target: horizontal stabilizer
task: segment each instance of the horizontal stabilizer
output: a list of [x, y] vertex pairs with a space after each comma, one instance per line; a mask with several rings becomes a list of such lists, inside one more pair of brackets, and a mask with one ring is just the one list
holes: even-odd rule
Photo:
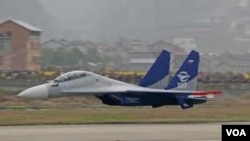
[[176, 97], [178, 102], [182, 109], [185, 109], [193, 107], [194, 104], [198, 104], [203, 103], [207, 101], [207, 98], [205, 96], [199, 97], [188, 97], [192, 95], [189, 95], [188, 93], [185, 93], [181, 94], [177, 94]]
[[193, 107], [193, 103], [192, 99], [184, 98], [177, 98], [177, 100], [182, 109], [185, 109]]
[[222, 92], [220, 91], [196, 91], [191, 94], [192, 95], [207, 95], [212, 94], [213, 95], [218, 94], [222, 94]]

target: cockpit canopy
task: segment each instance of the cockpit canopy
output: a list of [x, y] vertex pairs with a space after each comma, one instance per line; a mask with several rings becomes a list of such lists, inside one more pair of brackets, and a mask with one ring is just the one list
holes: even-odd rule
[[86, 72], [82, 71], [73, 71], [63, 74], [55, 79], [54, 81], [57, 82], [64, 82], [73, 80], [81, 78], [86, 76]]

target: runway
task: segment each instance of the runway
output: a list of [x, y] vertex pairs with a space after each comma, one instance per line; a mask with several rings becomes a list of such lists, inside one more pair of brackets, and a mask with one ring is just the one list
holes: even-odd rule
[[54, 141], [221, 141], [221, 127], [222, 123], [207, 123], [205, 124], [107, 124], [85, 125], [55, 125], [33, 126], [6, 126], [0, 127], [0, 137], [1, 141], [43, 141], [47, 140]]

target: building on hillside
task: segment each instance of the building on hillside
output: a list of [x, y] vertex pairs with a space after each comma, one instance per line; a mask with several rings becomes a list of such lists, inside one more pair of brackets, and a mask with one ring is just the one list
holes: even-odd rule
[[40, 62], [41, 53], [41, 49], [40, 45], [41, 43], [40, 39], [42, 30], [22, 21], [14, 20], [6, 20], [8, 21], [1, 22], [0, 25], [0, 47], [1, 51], [0, 58], [0, 70], [3, 71], [38, 71], [41, 69]]
[[56, 50], [66, 48], [64, 47], [68, 45], [68, 41], [64, 40], [61, 40], [51, 39], [47, 41], [46, 40], [43, 44], [42, 42], [42, 48], [49, 49], [51, 49]]
[[148, 46], [152, 50], [154, 50], [160, 53], [162, 49], [163, 50], [164, 49], [170, 52], [171, 56], [171, 71], [177, 71], [177, 70], [181, 65], [183, 62], [185, 58], [188, 54], [190, 52], [188, 52], [184, 49], [177, 45], [171, 43], [167, 41], [161, 40], [158, 41]]
[[223, 73], [227, 72], [238, 73], [246, 73], [250, 72], [250, 54], [248, 53], [242, 53], [236, 54], [238, 53], [232, 53], [227, 52], [216, 55], [212, 54], [208, 55], [204, 55], [203, 59], [202, 57], [202, 62], [205, 64], [201, 64], [201, 68], [205, 69], [204, 72], [219, 72]]
[[166, 50], [170, 52], [171, 54], [171, 64], [170, 62], [171, 67], [171, 71], [176, 71], [182, 63], [188, 53], [183, 49], [178, 46], [172, 44], [168, 42], [163, 40], [160, 40], [156, 42], [147, 46], [147, 48], [142, 49], [139, 51], [130, 51], [128, 54], [130, 59], [129, 62], [129, 67], [126, 67], [130, 70], [135, 71], [147, 71], [154, 62], [157, 57], [161, 52], [162, 50]]
[[128, 66], [126, 68], [130, 71], [142, 72], [146, 72], [154, 62], [156, 58], [159, 53], [160, 52], [156, 52], [144, 51], [145, 52], [139, 51], [141, 52], [135, 51], [130, 51], [128, 54], [129, 58], [130, 58]]

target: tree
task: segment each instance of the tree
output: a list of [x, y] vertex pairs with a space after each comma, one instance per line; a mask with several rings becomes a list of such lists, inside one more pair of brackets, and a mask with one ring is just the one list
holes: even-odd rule
[[88, 52], [86, 56], [86, 61], [96, 63], [101, 61], [101, 58], [98, 52], [97, 48], [90, 48], [86, 51]]
[[42, 64], [43, 68], [52, 68], [56, 66], [63, 66], [61, 67], [67, 66], [71, 66], [81, 64], [84, 56], [80, 50], [76, 48], [70, 49], [72, 50], [67, 50], [62, 48], [62, 49], [57, 50], [49, 49], [43, 49], [42, 52]]

